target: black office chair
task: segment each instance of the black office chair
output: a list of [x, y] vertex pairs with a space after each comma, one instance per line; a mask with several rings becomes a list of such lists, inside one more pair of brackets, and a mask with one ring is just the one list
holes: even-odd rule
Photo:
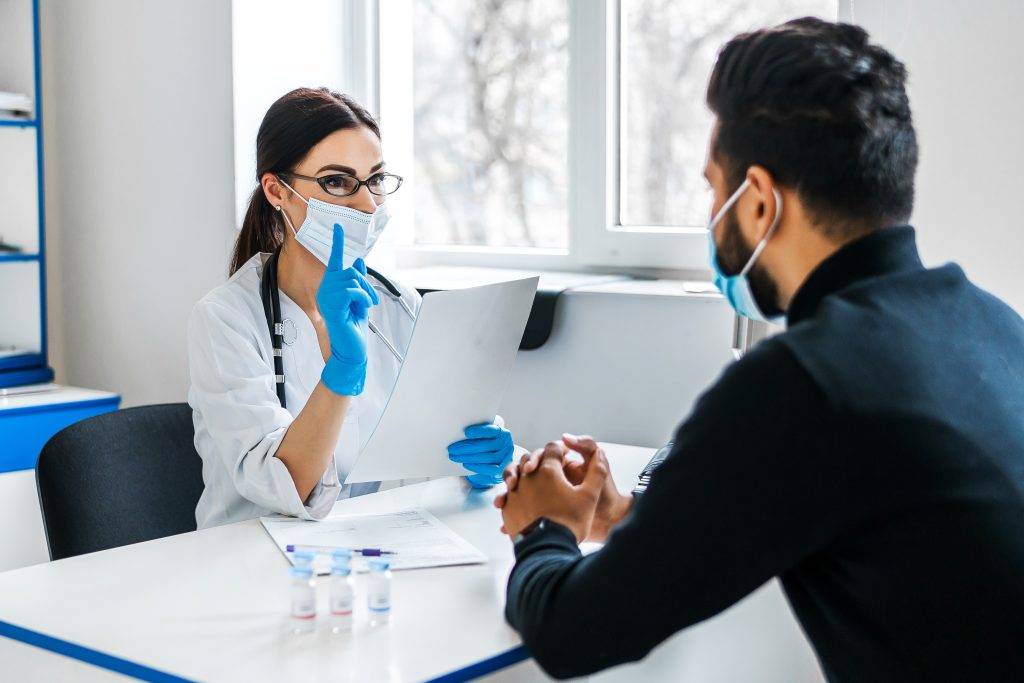
[[203, 487], [201, 460], [194, 447], [191, 409], [186, 403], [135, 407], [99, 415], [68, 426], [53, 436], [42, 449], [36, 469], [37, 485], [50, 556], [54, 560], [196, 530], [195, 509]]

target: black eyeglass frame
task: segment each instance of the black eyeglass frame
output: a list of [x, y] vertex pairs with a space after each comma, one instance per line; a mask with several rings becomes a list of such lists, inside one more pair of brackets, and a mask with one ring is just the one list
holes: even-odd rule
[[[360, 180], [354, 176], [346, 173], [336, 173], [317, 177], [307, 176], [291, 172], [280, 172], [276, 175], [300, 179], [315, 182], [328, 194], [338, 197], [348, 197], [356, 194], [365, 185], [368, 191], [376, 196], [387, 196], [398, 191], [402, 185], [404, 178], [396, 174], [385, 172], [379, 172], [375, 173], [365, 180]], [[326, 181], [339, 176], [350, 179], [356, 183], [355, 187], [349, 192], [340, 195], [326, 186]], [[372, 189], [369, 183], [386, 177], [397, 178], [397, 186], [390, 192], [377, 192]]]

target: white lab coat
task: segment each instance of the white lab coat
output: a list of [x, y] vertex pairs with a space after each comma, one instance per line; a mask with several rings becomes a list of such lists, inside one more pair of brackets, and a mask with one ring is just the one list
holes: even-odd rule
[[[260, 294], [260, 277], [267, 254], [258, 254], [245, 263], [228, 281], [210, 292], [194, 306], [188, 323], [189, 387], [188, 400], [193, 410], [196, 448], [202, 459], [205, 488], [195, 511], [199, 529], [277, 512], [307, 519], [320, 519], [328, 514], [337, 499], [377, 491], [378, 484], [341, 484], [382, 413], [400, 369], [400, 363], [375, 334], [368, 333], [366, 381], [363, 392], [352, 401], [339, 436], [333, 460], [305, 503], [300, 499], [285, 464], [274, 456], [292, 420], [299, 414], [319, 380], [324, 364], [314, 327], [302, 309], [281, 291], [281, 315], [285, 328], [283, 356], [287, 410], [280, 406], [275, 389], [271, 342]], [[403, 355], [411, 338], [414, 321], [389, 292], [379, 285], [380, 304], [370, 309], [369, 317]], [[392, 281], [415, 314], [422, 297], [414, 290]]]

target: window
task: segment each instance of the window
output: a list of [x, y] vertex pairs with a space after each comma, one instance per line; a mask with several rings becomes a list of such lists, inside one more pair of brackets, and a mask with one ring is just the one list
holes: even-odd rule
[[703, 271], [706, 267], [707, 192], [701, 175], [712, 119], [704, 104], [704, 89], [721, 43], [736, 33], [810, 14], [832, 19], [849, 0], [430, 0], [389, 0], [378, 3], [380, 112], [388, 167], [407, 178], [407, 187], [394, 197], [399, 265], [460, 264], [537, 268], [616, 267]]
[[702, 172], [713, 117], [704, 104], [705, 88], [720, 47], [734, 35], [750, 29], [777, 24], [795, 17], [812, 15], [834, 20], [837, 15], [837, 0], [686, 0], [621, 0], [620, 27], [619, 224], [633, 226], [704, 226], [709, 210]]
[[568, 0], [507, 0], [499, 2], [468, 0], [413, 0], [413, 130], [417, 218], [416, 243], [513, 247], [567, 247], [567, 204], [567, 134]]

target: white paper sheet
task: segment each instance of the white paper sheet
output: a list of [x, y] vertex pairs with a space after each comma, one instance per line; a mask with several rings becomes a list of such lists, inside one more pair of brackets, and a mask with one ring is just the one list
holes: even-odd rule
[[[359, 514], [330, 516], [318, 522], [282, 516], [261, 517], [260, 521], [275, 543], [291, 562], [294, 557], [285, 550], [289, 544], [349, 548], [376, 548], [395, 552], [386, 556], [395, 570], [483, 563], [487, 559], [481, 552], [423, 508], [410, 508], [388, 513]], [[319, 575], [329, 573], [330, 556], [325, 553], [319, 553], [313, 566]], [[355, 556], [351, 567], [357, 571], [366, 571], [368, 558]]]
[[400, 373], [380, 420], [345, 480], [349, 483], [463, 475], [470, 473], [447, 457], [447, 445], [464, 437], [463, 428], [471, 424], [491, 422], [496, 416], [532, 305], [539, 277], [529, 278], [464, 289], [430, 293], [424, 297]]

